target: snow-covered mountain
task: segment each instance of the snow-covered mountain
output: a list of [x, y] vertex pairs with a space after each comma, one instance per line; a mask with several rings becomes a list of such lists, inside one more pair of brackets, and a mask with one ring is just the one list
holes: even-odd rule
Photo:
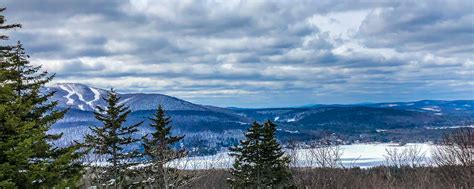
[[[129, 107], [132, 112], [128, 115], [127, 124], [144, 121], [140, 129], [139, 137], [150, 132], [149, 119], [155, 112], [158, 105], [162, 105], [166, 111], [166, 114], [171, 117], [174, 130], [177, 134], [183, 134], [187, 136], [182, 144], [197, 150], [193, 153], [210, 153], [220, 149], [227, 141], [231, 141], [233, 145], [239, 137], [240, 139], [243, 130], [251, 123], [251, 120], [224, 108], [196, 104], [173, 97], [161, 94], [128, 93], [124, 94], [119, 93], [120, 102]], [[57, 108], [62, 109], [69, 108], [64, 118], [55, 123], [50, 131], [53, 133], [63, 133], [63, 137], [57, 143], [58, 146], [64, 146], [76, 140], [81, 141], [84, 135], [90, 132], [89, 127], [102, 125], [94, 117], [93, 111], [96, 111], [96, 106], [106, 107], [106, 103], [104, 99], [109, 91], [77, 83], [60, 83], [44, 88], [44, 92], [56, 91], [54, 95], [50, 100], [59, 102]]]
[[43, 89], [48, 92], [52, 91], [56, 92], [51, 100], [54, 101], [58, 101], [58, 107], [63, 108], [72, 108], [87, 111], [94, 111], [96, 108], [96, 106], [103, 106], [104, 102], [103, 97], [107, 96], [107, 91], [105, 90], [87, 86], [82, 84], [68, 83], [59, 83], [52, 86]]
[[436, 115], [474, 115], [474, 100], [456, 100], [452, 101], [440, 100], [421, 100], [423, 101], [407, 102], [380, 103], [370, 104], [366, 105], [372, 107], [391, 108], [407, 110], [418, 111], [432, 113]]
[[[71, 108], [86, 111], [95, 111], [96, 106], [105, 106], [105, 101], [104, 99], [107, 95], [107, 90], [97, 88], [75, 83], [59, 83], [45, 88], [46, 91], [57, 91], [51, 100], [59, 102], [58, 107], [63, 108]], [[131, 94], [119, 94], [122, 100], [118, 103], [123, 103], [130, 107], [131, 111], [148, 110], [152, 110], [156, 109], [158, 105], [162, 105], [167, 110], [173, 111], [174, 110], [210, 111], [210, 108], [200, 105], [195, 104], [170, 96], [159, 94], [154, 94], [135, 93]]]
[[[431, 140], [442, 135], [442, 130], [434, 130], [428, 128], [462, 127], [474, 125], [474, 101], [437, 101], [431, 100], [412, 102], [407, 102], [343, 105], [317, 105], [289, 108], [269, 108], [253, 109], [225, 108], [196, 104], [170, 96], [159, 94], [129, 93], [120, 94], [121, 102], [130, 107], [132, 111], [127, 120], [127, 124], [145, 121], [140, 130], [141, 135], [149, 132], [149, 119], [153, 114], [158, 105], [162, 105], [172, 119], [175, 132], [186, 135], [184, 145], [209, 154], [236, 143], [241, 139], [243, 131], [254, 121], [263, 122], [267, 120], [272, 120], [278, 124], [277, 136], [281, 140], [312, 140], [318, 137], [321, 132], [332, 132], [341, 134], [345, 140], [386, 141], [396, 140], [417, 141]], [[69, 108], [64, 118], [56, 123], [49, 132], [65, 134], [60, 143], [66, 144], [74, 140], [81, 140], [86, 133], [90, 132], [89, 126], [97, 126], [101, 124], [94, 117], [95, 106], [105, 106], [106, 90], [75, 83], [61, 83], [44, 88], [44, 92], [51, 91], [56, 92], [50, 100], [58, 102], [58, 109]], [[388, 131], [383, 133], [378, 131]]]
[[[181, 128], [185, 128], [195, 130], [198, 125], [206, 125], [207, 126], [196, 130], [211, 130], [216, 129], [219, 124], [223, 127], [242, 126], [240, 125], [250, 123], [250, 120], [224, 108], [196, 104], [170, 96], [159, 94], [132, 93], [124, 94], [119, 94], [120, 99], [119, 103], [122, 103], [129, 107], [132, 112], [129, 119], [131, 121], [138, 121], [147, 120], [152, 115], [159, 105], [163, 106], [169, 115], [173, 116], [176, 124]], [[108, 91], [106, 90], [92, 87], [81, 84], [69, 83], [60, 83], [43, 89], [46, 91], [55, 91], [54, 96], [49, 100], [58, 102], [57, 108], [63, 109], [67, 108], [71, 109], [67, 113], [64, 119], [59, 122], [63, 125], [80, 125], [86, 122], [89, 124], [96, 121], [91, 113], [95, 111], [97, 106], [106, 107], [105, 99], [107, 96]], [[222, 130], [222, 127], [217, 130]]]
[[297, 107], [295, 107], [299, 109], [310, 108], [333, 107], [368, 107], [383, 108], [405, 110], [430, 113], [436, 115], [453, 115], [470, 116], [474, 116], [474, 100], [454, 100], [450, 101], [446, 100], [420, 100], [422, 101], [402, 102], [393, 102], [371, 103], [349, 104], [333, 104], [329, 105], [323, 104], [315, 104]]

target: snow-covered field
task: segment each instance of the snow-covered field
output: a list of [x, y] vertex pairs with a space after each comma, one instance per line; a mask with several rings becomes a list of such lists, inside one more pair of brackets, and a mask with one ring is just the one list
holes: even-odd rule
[[[341, 145], [340, 148], [342, 152], [341, 162], [344, 167], [361, 167], [363, 168], [383, 165], [385, 161], [385, 155], [387, 155], [386, 149], [397, 149], [399, 152], [408, 148], [414, 148], [419, 149], [420, 152], [425, 155], [427, 161], [429, 159], [434, 146], [434, 145], [426, 143], [412, 143], [401, 146], [389, 143], [379, 143], [375, 144], [363, 144]], [[174, 162], [169, 166], [177, 167], [183, 169], [208, 169], [231, 168], [234, 159], [225, 152], [214, 155], [206, 156], [191, 157]], [[316, 165], [311, 155], [311, 149], [297, 149], [295, 154], [296, 160], [293, 165], [300, 167], [315, 167]]]

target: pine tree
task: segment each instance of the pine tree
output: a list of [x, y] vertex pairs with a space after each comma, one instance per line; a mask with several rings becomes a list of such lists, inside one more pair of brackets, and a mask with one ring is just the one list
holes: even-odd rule
[[0, 113], [1, 117], [0, 124], [1, 129], [0, 134], [2, 138], [0, 146], [2, 152], [0, 156], [3, 173], [0, 175], [7, 185], [14, 183], [15, 186], [21, 188], [30, 188], [49, 187], [65, 185], [71, 185], [78, 179], [81, 168], [80, 164], [76, 161], [81, 155], [75, 151], [79, 148], [74, 145], [69, 147], [61, 148], [54, 147], [49, 143], [62, 137], [61, 133], [53, 135], [47, 133], [51, 126], [53, 124], [64, 116], [66, 110], [60, 111], [55, 109], [57, 102], [48, 102], [49, 98], [54, 95], [54, 92], [49, 92], [43, 95], [40, 91], [42, 87], [53, 79], [54, 75], [50, 75], [46, 72], [40, 72], [41, 66], [35, 67], [31, 66], [20, 42], [12, 49], [3, 51], [4, 59], [0, 68], [4, 74], [1, 79], [1, 90], [2, 96], [0, 108]]
[[[95, 118], [102, 122], [102, 126], [98, 126], [90, 127], [92, 134], [85, 135], [85, 146], [95, 154], [105, 157], [107, 161], [111, 163], [111, 165], [106, 167], [106, 173], [100, 173], [104, 180], [111, 185], [117, 186], [126, 185], [126, 176], [129, 172], [128, 168], [137, 164], [137, 159], [142, 155], [137, 149], [129, 149], [140, 140], [132, 136], [139, 131], [138, 128], [143, 122], [141, 122], [127, 126], [124, 125], [131, 110], [123, 104], [119, 104], [120, 98], [112, 88], [107, 97], [103, 99], [107, 102], [107, 107], [105, 108], [97, 106], [97, 111], [95, 113]], [[105, 181], [101, 179], [96, 182]]]
[[276, 139], [276, 125], [269, 120], [263, 125], [261, 143], [262, 154], [261, 161], [263, 163], [262, 168], [262, 181], [263, 185], [268, 186], [272, 188], [279, 188], [286, 187], [290, 181], [291, 175], [289, 168], [290, 159], [285, 155]]
[[[13, 110], [16, 104], [13, 103], [15, 99], [15, 93], [12, 86], [9, 85], [11, 76], [10, 65], [7, 61], [7, 55], [11, 47], [2, 43], [0, 46], [0, 188], [15, 188], [15, 182], [14, 178], [18, 178], [17, 174], [20, 166], [25, 168], [27, 164], [27, 160], [31, 153], [28, 153], [29, 149], [29, 146], [21, 144], [20, 143], [22, 137], [18, 136], [20, 129], [18, 126], [21, 119], [17, 116]], [[5, 24], [6, 20], [3, 14], [6, 8], [0, 8], [0, 29], [2, 31], [21, 27], [19, 24]], [[8, 36], [0, 33], [0, 41], [7, 40]], [[27, 150], [23, 153], [17, 154], [15, 149], [22, 150], [20, 149]]]
[[[12, 29], [21, 28], [21, 25], [19, 24], [5, 24], [6, 20], [4, 14], [3, 16], [3, 12], [7, 9], [5, 8], [0, 8], [0, 30], [8, 30]], [[0, 51], [5, 51], [10, 50], [14, 47], [7, 45], [1, 45], [0, 47]], [[8, 36], [4, 35], [5, 34], [0, 34], [0, 40], [8, 40]]]
[[178, 142], [182, 140], [185, 136], [172, 136], [171, 133], [172, 126], [170, 126], [171, 118], [165, 115], [165, 111], [160, 104], [156, 112], [150, 120], [152, 121], [150, 125], [154, 131], [151, 136], [147, 135], [142, 138], [145, 155], [150, 159], [151, 166], [149, 170], [147, 170], [147, 176], [152, 178], [147, 178], [148, 184], [157, 186], [160, 188], [174, 188], [185, 183], [188, 177], [184, 172], [174, 168], [166, 167], [166, 164], [174, 160], [186, 157], [187, 153], [184, 149], [174, 149]]
[[240, 141], [239, 145], [230, 148], [230, 155], [236, 159], [231, 170], [232, 178], [229, 179], [230, 184], [234, 187], [239, 188], [263, 188], [264, 186], [261, 180], [261, 169], [262, 169], [260, 161], [262, 155], [261, 146], [261, 138], [262, 126], [255, 121], [245, 134], [245, 140]]
[[288, 168], [289, 160], [284, 154], [275, 137], [276, 125], [269, 121], [268, 121], [262, 126], [255, 121], [245, 134], [245, 140], [242, 140], [239, 145], [231, 148], [231, 155], [236, 159], [231, 170], [232, 178], [228, 179], [231, 185], [236, 188], [283, 188], [289, 186], [288, 182], [291, 176]]
[[[46, 72], [40, 73], [40, 67], [31, 66], [20, 42], [16, 45], [0, 45], [0, 171], [0, 187], [7, 188], [34, 188], [72, 185], [79, 178], [81, 167], [76, 160], [81, 154], [76, 153], [77, 145], [64, 148], [55, 148], [48, 143], [58, 139], [62, 135], [50, 135], [46, 134], [52, 124], [63, 117], [65, 111], [55, 111], [56, 102], [47, 102], [54, 93], [41, 94], [40, 89], [53, 79], [54, 75], [50, 75]], [[0, 7], [0, 30], [7, 30], [21, 28], [21, 24], [5, 24], [6, 20], [2, 13], [7, 9]], [[7, 40], [8, 36], [0, 33], [0, 40]]]

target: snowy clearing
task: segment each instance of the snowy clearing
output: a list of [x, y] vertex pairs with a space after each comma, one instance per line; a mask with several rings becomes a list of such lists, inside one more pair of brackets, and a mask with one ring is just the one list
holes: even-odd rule
[[[386, 155], [386, 149], [398, 148], [400, 150], [411, 147], [416, 147], [425, 154], [427, 160], [430, 158], [431, 152], [434, 146], [432, 144], [424, 143], [410, 143], [403, 146], [400, 146], [396, 144], [388, 143], [376, 143], [372, 144], [363, 144], [341, 145], [340, 147], [343, 153], [341, 159], [343, 167], [359, 167], [364, 168], [383, 165], [385, 160], [384, 155]], [[227, 152], [223, 152], [215, 155], [206, 156], [190, 157], [173, 162], [170, 166], [182, 169], [214, 169], [231, 168], [233, 162], [233, 158], [229, 156]], [[315, 163], [311, 160], [310, 149], [298, 149], [296, 153], [296, 167], [315, 167]]]

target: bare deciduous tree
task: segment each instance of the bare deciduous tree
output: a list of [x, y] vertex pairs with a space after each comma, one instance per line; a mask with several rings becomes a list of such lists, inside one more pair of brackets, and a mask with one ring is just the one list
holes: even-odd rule
[[401, 149], [394, 147], [396, 148], [387, 148], [385, 149], [386, 153], [386, 155], [384, 155], [386, 165], [399, 168], [404, 166], [408, 166], [413, 168], [419, 166], [423, 165], [426, 161], [426, 155], [424, 151], [422, 150], [420, 146], [413, 145], [415, 146], [408, 146]]
[[318, 167], [329, 168], [333, 168], [342, 167], [341, 156], [342, 158], [343, 152], [339, 145], [322, 144], [322, 145], [315, 146], [309, 150], [310, 154], [309, 154], [313, 162]]
[[456, 187], [461, 187], [470, 188], [474, 187], [474, 129], [467, 128], [465, 129], [461, 129], [454, 132], [445, 136], [441, 144], [434, 149], [433, 154], [433, 159], [435, 164], [442, 170], [442, 174], [441, 178], [447, 182], [451, 183]]

